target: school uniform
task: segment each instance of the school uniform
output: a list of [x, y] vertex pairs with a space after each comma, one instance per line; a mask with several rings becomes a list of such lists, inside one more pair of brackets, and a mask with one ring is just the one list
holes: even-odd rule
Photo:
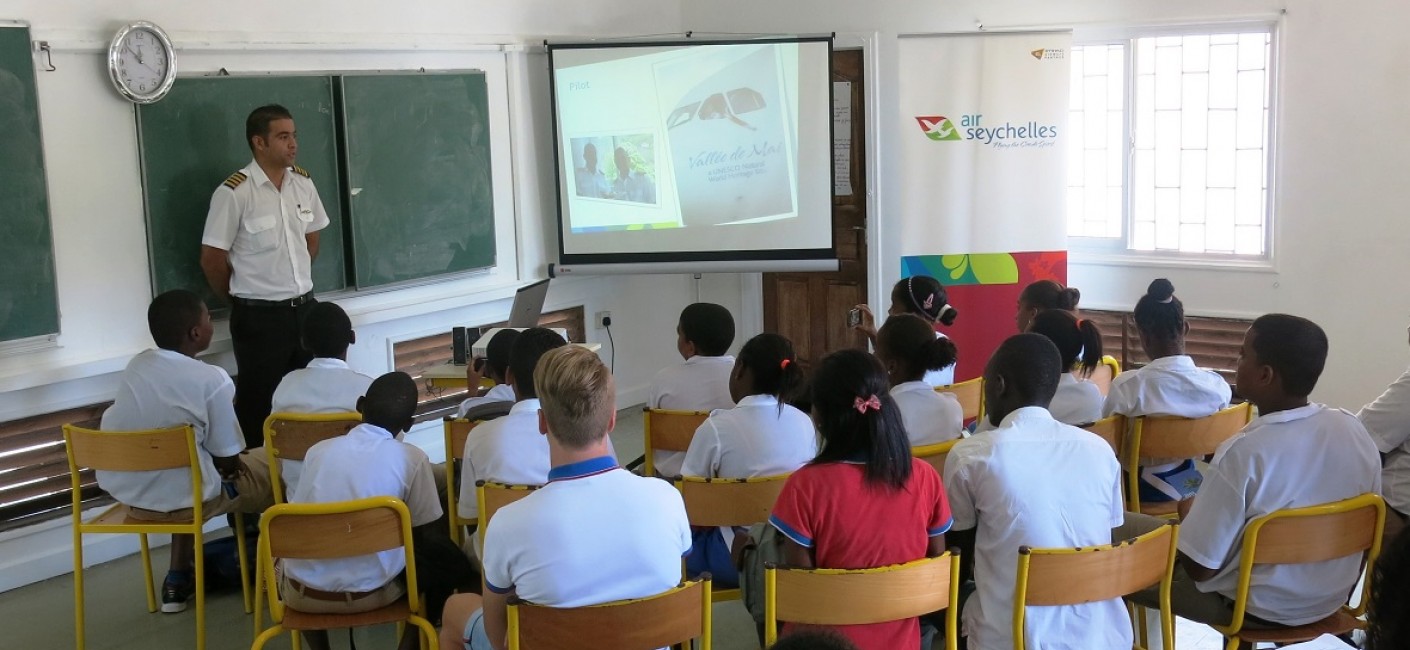
[[[290, 503], [322, 503], [385, 496], [400, 498], [407, 505], [413, 527], [432, 523], [443, 515], [428, 458], [418, 447], [396, 440], [388, 430], [365, 422], [344, 435], [318, 442], [306, 453], [303, 477], [290, 499]], [[401, 548], [358, 557], [321, 560], [282, 559], [281, 593], [293, 608], [316, 613], [350, 613], [374, 609], [395, 600], [405, 591], [397, 578], [406, 568], [405, 553]], [[351, 594], [346, 599], [332, 599], [329, 594]]]
[[540, 399], [534, 398], [517, 401], [506, 416], [485, 422], [472, 429], [466, 440], [457, 508], [460, 517], [470, 519], [478, 516], [478, 504], [476, 496], [476, 482], [483, 480], [518, 485], [542, 485], [547, 482], [551, 465], [547, 438], [539, 429]]
[[[1025, 407], [1006, 415], [996, 429], [961, 440], [947, 457], [944, 481], [957, 530], [976, 529], [974, 577], [978, 592], [968, 600], [962, 615], [971, 650], [1007, 650], [1013, 647], [1012, 620], [1017, 559], [1019, 547], [1082, 547], [1109, 543], [1112, 529], [1123, 522], [1119, 464], [1107, 444], [1094, 434], [1060, 423], [1041, 407]], [[1131, 648], [1131, 624], [1120, 598], [1080, 605], [1028, 608], [1026, 622], [1027, 646], [1038, 650], [1061, 650]]]
[[[1228, 406], [1232, 395], [1228, 382], [1215, 372], [1196, 367], [1192, 358], [1184, 354], [1155, 359], [1140, 369], [1121, 373], [1112, 381], [1102, 412], [1103, 417], [1115, 414], [1122, 414], [1132, 418], [1146, 415], [1194, 418], [1206, 417]], [[1192, 459], [1141, 459], [1140, 476], [1140, 498], [1142, 502], [1179, 501], [1195, 493], [1201, 483], [1201, 476]]]
[[[519, 598], [542, 606], [572, 608], [655, 595], [675, 587], [681, 580], [681, 557], [690, 549], [690, 531], [681, 497], [671, 484], [652, 478], [640, 477], [621, 469], [610, 455], [552, 468], [547, 485], [520, 500], [499, 510], [487, 525], [484, 553], [485, 588], [503, 595], [513, 589]], [[483, 611], [471, 615], [464, 634], [466, 647], [475, 650], [490, 647], [483, 632]]]
[[[1316, 404], [1255, 417], [1239, 434], [1222, 444], [1215, 455], [1203, 485], [1180, 529], [1179, 550], [1204, 567], [1220, 569], [1216, 577], [1195, 584], [1199, 591], [1233, 598], [1237, 584], [1244, 526], [1253, 519], [1279, 510], [1330, 503], [1382, 489], [1376, 445], [1359, 421], [1348, 412]], [[1288, 625], [1312, 623], [1334, 613], [1345, 601], [1359, 577], [1361, 556], [1357, 554], [1308, 564], [1262, 564], [1254, 566], [1247, 611], [1260, 619]]]
[[1357, 417], [1366, 428], [1380, 453], [1385, 455], [1381, 472], [1383, 494], [1389, 506], [1403, 517], [1410, 513], [1410, 370], [1387, 387], [1381, 395], [1358, 411]]
[[930, 384], [924, 381], [912, 381], [899, 384], [891, 388], [890, 395], [898, 406], [911, 447], [940, 443], [960, 437], [963, 426], [963, 410], [954, 394], [936, 392]]
[[[694, 355], [680, 364], [665, 368], [658, 372], [652, 382], [652, 392], [647, 402], [648, 407], [669, 410], [707, 411], [732, 408], [735, 404], [729, 389], [729, 378], [736, 360], [731, 355], [713, 356]], [[685, 452], [655, 452], [653, 459], [655, 470], [659, 475], [668, 477], [680, 475]]]
[[1105, 398], [1096, 384], [1085, 379], [1080, 379], [1073, 373], [1063, 373], [1060, 377], [1058, 389], [1048, 409], [1056, 421], [1075, 426], [1090, 424], [1102, 418]]
[[483, 395], [468, 398], [463, 401], [457, 411], [456, 418], [463, 419], [470, 410], [481, 405], [497, 402], [515, 402], [515, 394], [512, 386], [508, 384], [496, 384]]
[[[293, 371], [281, 380], [272, 397], [271, 412], [280, 413], [318, 414], [356, 412], [358, 398], [364, 397], [374, 378], [352, 370], [344, 360], [335, 358], [314, 358], [306, 368]], [[280, 472], [288, 494], [296, 490], [302, 471], [303, 461], [280, 459]]]
[[[695, 432], [681, 470], [683, 476], [715, 478], [749, 478], [773, 476], [791, 473], [814, 458], [817, 452], [817, 435], [810, 418], [791, 405], [780, 405], [776, 397], [762, 394], [744, 397], [734, 408], [715, 410]], [[687, 560], [687, 573], [692, 576], [708, 570], [722, 586], [738, 585], [738, 575], [730, 554], [735, 532], [732, 528], [718, 528], [695, 533], [693, 549]]]

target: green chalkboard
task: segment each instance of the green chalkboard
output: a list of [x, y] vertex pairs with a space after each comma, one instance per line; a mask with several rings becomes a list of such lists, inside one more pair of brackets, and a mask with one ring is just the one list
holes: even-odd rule
[[489, 267], [495, 264], [494, 220], [486, 81], [482, 73], [449, 73], [349, 75], [341, 77], [344, 119], [346, 178], [356, 286], [364, 288]]
[[36, 88], [36, 81], [28, 27], [0, 27], [0, 342], [58, 333], [59, 318], [52, 238]]
[[298, 138], [297, 164], [310, 172], [331, 222], [320, 234], [320, 251], [312, 272], [316, 292], [335, 290], [346, 287], [338, 169], [333, 80], [328, 76], [178, 77], [170, 93], [159, 102], [140, 106], [137, 113], [141, 143], [150, 263], [154, 293], [179, 288], [197, 291], [209, 301], [213, 300], [199, 263], [202, 233], [213, 192], [229, 175], [250, 163], [252, 156], [244, 137], [245, 119], [253, 109], [269, 103], [284, 105], [293, 115]]

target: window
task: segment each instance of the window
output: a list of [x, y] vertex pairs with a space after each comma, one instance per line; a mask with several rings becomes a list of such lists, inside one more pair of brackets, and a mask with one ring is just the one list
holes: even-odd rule
[[1069, 127], [1068, 236], [1083, 240], [1077, 245], [1189, 256], [1264, 258], [1269, 252], [1268, 176], [1272, 33], [1268, 27], [1221, 32], [1148, 35], [1072, 47]]

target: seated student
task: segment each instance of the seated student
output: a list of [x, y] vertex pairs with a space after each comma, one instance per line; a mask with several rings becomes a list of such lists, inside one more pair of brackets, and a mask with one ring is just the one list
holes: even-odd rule
[[[932, 277], [919, 275], [900, 280], [893, 287], [888, 315], [913, 314], [922, 318], [934, 328], [938, 324], [949, 326], [953, 324], [959, 311], [949, 303], [947, 292], [941, 283]], [[875, 350], [877, 342], [877, 331], [874, 317], [868, 305], [860, 304], [855, 307], [862, 312], [862, 321], [855, 328], [866, 335]], [[954, 384], [954, 365], [942, 369], [927, 371], [924, 381], [933, 387]], [[944, 334], [936, 330], [934, 336], [942, 339]]]
[[1054, 280], [1040, 280], [1025, 286], [1018, 299], [1015, 320], [1019, 333], [1029, 331], [1032, 320], [1040, 313], [1050, 310], [1066, 311], [1076, 315], [1081, 293], [1075, 288], [1065, 287]]
[[[734, 340], [735, 326], [730, 312], [722, 306], [711, 303], [692, 303], [681, 312], [677, 329], [677, 348], [685, 362], [660, 370], [652, 381], [652, 392], [646, 404], [650, 408], [671, 410], [704, 411], [733, 407], [735, 403], [729, 391], [729, 379], [736, 359], [726, 353]], [[679, 476], [685, 456], [684, 452], [657, 452], [653, 458], [656, 474], [666, 477]]]
[[681, 495], [668, 482], [634, 475], [617, 466], [607, 441], [615, 422], [615, 390], [609, 370], [595, 354], [581, 347], [569, 346], [547, 352], [536, 367], [535, 375], [542, 406], [538, 419], [541, 432], [547, 434], [553, 466], [547, 485], [501, 510], [489, 521], [484, 549], [485, 595], [459, 594], [447, 600], [441, 637], [442, 650], [506, 648], [507, 603], [511, 595], [537, 605], [570, 608], [654, 595], [675, 587], [681, 580], [681, 558], [692, 543]]
[[1043, 335], [1055, 344], [1065, 369], [1070, 369], [1061, 374], [1057, 391], [1048, 409], [1054, 418], [1062, 423], [1079, 426], [1101, 420], [1105, 398], [1096, 384], [1086, 379], [1096, 368], [1100, 367], [1103, 354], [1101, 332], [1092, 321], [1077, 318], [1070, 312], [1062, 310], [1048, 310], [1040, 313], [1031, 320], [1029, 332]]
[[[540, 403], [536, 389], [535, 366], [546, 352], [568, 345], [561, 336], [549, 329], [537, 327], [525, 330], [513, 341], [506, 377], [512, 387], [516, 401], [507, 415], [481, 424], [471, 431], [466, 440], [462, 464], [457, 509], [460, 518], [471, 519], [478, 517], [476, 482], [481, 480], [520, 485], [541, 485], [547, 482], [551, 466], [548, 441], [538, 430]], [[477, 556], [481, 557], [478, 536], [471, 536]]]
[[930, 324], [915, 315], [904, 314], [890, 317], [878, 332], [876, 351], [877, 356], [886, 368], [891, 387], [890, 394], [898, 406], [911, 447], [940, 443], [960, 437], [963, 426], [963, 410], [954, 394], [937, 392], [924, 379], [925, 373], [953, 366], [957, 357], [956, 345], [947, 338], [937, 338]]
[[[514, 402], [515, 398], [512, 386], [507, 378], [511, 350], [520, 333], [520, 330], [506, 328], [499, 331], [490, 339], [486, 346], [486, 356], [482, 359], [476, 359], [467, 365], [467, 381], [472, 397], [463, 400], [456, 414], [457, 418], [466, 418], [472, 410], [485, 405], [503, 402]], [[480, 387], [482, 377], [488, 377], [495, 382], [495, 386], [484, 391]]]
[[[1228, 624], [1232, 619], [1232, 600], [1237, 585], [1244, 527], [1249, 521], [1278, 510], [1329, 503], [1380, 490], [1379, 460], [1373, 440], [1352, 414], [1308, 401], [1324, 366], [1329, 346], [1324, 331], [1311, 321], [1290, 315], [1270, 314], [1256, 319], [1244, 337], [1236, 373], [1238, 392], [1256, 406], [1260, 415], [1216, 451], [1203, 487], [1194, 498], [1180, 502], [1179, 556], [1171, 592], [1172, 609], [1176, 615], [1206, 624]], [[1362, 557], [1355, 555], [1308, 564], [1261, 564], [1254, 566], [1244, 627], [1257, 628], [1311, 623], [1334, 613], [1347, 599], [1359, 577]], [[1122, 539], [1149, 531], [1165, 521], [1129, 512], [1124, 526], [1115, 533]], [[1154, 587], [1131, 598], [1150, 607], [1159, 603]]]
[[[1049, 339], [1029, 332], [1008, 338], [990, 358], [984, 373], [987, 416], [996, 428], [960, 441], [946, 458], [945, 484], [954, 514], [954, 533], [966, 562], [972, 562], [976, 593], [965, 603], [962, 615], [971, 650], [1007, 650], [1013, 647], [1013, 596], [1019, 547], [1081, 547], [1108, 543], [1113, 528], [1122, 524], [1120, 468], [1108, 445], [1094, 434], [1056, 421], [1046, 408], [1057, 391], [1060, 377], [1068, 368]], [[1029, 647], [1050, 647], [1108, 649], [1131, 648], [1131, 622], [1119, 598], [1080, 605], [1029, 608], [1025, 622]]]
[[[413, 425], [418, 392], [414, 380], [406, 373], [392, 372], [377, 378], [357, 404], [364, 422], [342, 436], [321, 441], [310, 448], [305, 458], [304, 477], [290, 499], [290, 503], [323, 503], [381, 496], [397, 497], [407, 504], [413, 527], [432, 526], [442, 515], [427, 455], [418, 448], [395, 438]], [[405, 594], [405, 557], [401, 549], [363, 556], [330, 560], [282, 559], [278, 585], [282, 599], [294, 610], [309, 613], [349, 614], [374, 610], [394, 602]], [[303, 636], [313, 650], [328, 649], [327, 631], [305, 631]], [[419, 631], [408, 625], [399, 647], [405, 649], [417, 647]], [[436, 567], [418, 566], [418, 574], [436, 572]]]
[[[1228, 382], [1215, 372], [1196, 367], [1192, 358], [1184, 354], [1185, 336], [1189, 329], [1181, 302], [1174, 294], [1174, 286], [1166, 278], [1153, 281], [1134, 309], [1134, 316], [1142, 348], [1152, 361], [1142, 368], [1122, 373], [1112, 380], [1102, 413], [1103, 417], [1118, 414], [1134, 417], [1149, 415], [1197, 418], [1208, 416], [1228, 406], [1231, 398]], [[1141, 459], [1139, 498], [1144, 503], [1179, 501], [1195, 493], [1202, 481], [1193, 459]]]
[[1372, 402], [1366, 405], [1357, 413], [1357, 417], [1367, 429], [1381, 454], [1383, 494], [1388, 507], [1385, 535], [1387, 541], [1394, 538], [1405, 526], [1410, 515], [1410, 370], [1407, 370]]
[[[346, 361], [348, 347], [355, 342], [355, 333], [346, 312], [334, 302], [319, 302], [312, 306], [303, 322], [301, 339], [304, 347], [314, 355], [306, 368], [295, 370], [284, 376], [272, 397], [272, 414], [281, 412], [311, 414], [355, 412], [357, 403], [374, 379], [350, 368]], [[280, 473], [288, 495], [296, 489], [302, 469], [302, 461], [280, 459]]]
[[[884, 368], [873, 356], [859, 350], [841, 350], [825, 357], [815, 370], [812, 383], [813, 415], [823, 442], [817, 458], [790, 476], [774, 507], [769, 523], [785, 537], [784, 557], [788, 565], [807, 568], [867, 569], [943, 555], [951, 518], [943, 484], [934, 469], [924, 461], [912, 458], [898, 408], [886, 390], [889, 386]], [[889, 650], [918, 647], [921, 639], [918, 618], [883, 623], [833, 626], [835, 630], [864, 650]], [[793, 625], [785, 625], [784, 635], [793, 631]]]
[[1399, 650], [1410, 646], [1410, 591], [1404, 587], [1410, 583], [1410, 535], [1402, 531], [1395, 537], [1384, 541], [1384, 547], [1375, 565], [1366, 629], [1365, 650]]
[[[816, 434], [810, 417], [785, 402], [803, 383], [803, 371], [795, 362], [792, 344], [781, 335], [766, 333], [751, 338], [741, 349], [729, 382], [731, 396], [738, 402], [734, 408], [715, 410], [697, 430], [688, 448], [681, 475], [712, 478], [748, 478], [774, 476], [793, 472], [817, 455]], [[708, 570], [717, 584], [728, 587], [737, 586], [739, 581], [731, 551], [738, 530], [726, 528], [706, 528], [694, 532], [694, 546], [686, 564], [687, 575], [694, 576]]]
[[[233, 512], [259, 513], [273, 504], [266, 458], [261, 448], [242, 454], [245, 442], [233, 409], [234, 385], [225, 369], [196, 360], [195, 356], [208, 348], [213, 332], [209, 311], [199, 297], [186, 290], [172, 290], [155, 297], [147, 312], [149, 328], [158, 349], [144, 351], [133, 358], [123, 371], [113, 405], [103, 413], [100, 429], [116, 431], [143, 430], [191, 424], [194, 430], [202, 478], [203, 517]], [[97, 483], [117, 501], [129, 506], [132, 519], [155, 521], [189, 521], [192, 516], [192, 481], [188, 470], [174, 469], [142, 472], [96, 471]], [[162, 612], [183, 612], [194, 593], [194, 535], [172, 535], [169, 571], [162, 585]]]

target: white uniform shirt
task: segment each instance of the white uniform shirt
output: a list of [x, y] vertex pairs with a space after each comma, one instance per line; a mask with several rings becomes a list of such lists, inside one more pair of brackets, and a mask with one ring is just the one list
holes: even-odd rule
[[1118, 413], [1132, 417], [1155, 415], [1197, 418], [1208, 416], [1228, 406], [1232, 392], [1228, 382], [1216, 372], [1196, 367], [1191, 356], [1176, 355], [1155, 359], [1142, 368], [1122, 373], [1112, 380], [1102, 412], [1103, 417]]
[[[236, 456], [244, 449], [244, 440], [233, 410], [234, 384], [224, 369], [170, 350], [154, 349], [137, 354], [125, 368], [112, 406], [103, 413], [100, 426], [104, 430], [142, 430], [191, 424], [194, 428], [202, 480], [202, 502], [219, 496], [221, 479], [211, 458]], [[188, 469], [174, 469], [140, 472], [96, 471], [98, 484], [118, 501], [129, 506], [160, 512], [168, 512], [192, 507], [192, 480]]]
[[[442, 514], [428, 456], [417, 447], [397, 440], [386, 430], [371, 424], [361, 424], [345, 435], [319, 442], [309, 449], [305, 459], [304, 477], [290, 499], [290, 503], [322, 503], [382, 496], [397, 497], [406, 503], [413, 527], [435, 522]], [[282, 560], [286, 574], [304, 584], [324, 591], [363, 592], [378, 589], [397, 576], [405, 567], [405, 555], [402, 548], [370, 555], [330, 560]]]
[[[1349, 413], [1317, 404], [1260, 416], [1218, 448], [1191, 510], [1180, 527], [1179, 549], [1200, 565], [1221, 570], [1214, 578], [1196, 585], [1203, 592], [1218, 592], [1232, 598], [1236, 589], [1244, 525], [1254, 519], [1278, 510], [1329, 503], [1380, 490], [1379, 458], [1372, 440], [1358, 420]], [[1292, 625], [1306, 624], [1328, 616], [1344, 604], [1359, 576], [1361, 556], [1357, 554], [1319, 563], [1288, 565], [1255, 565], [1247, 612], [1265, 620]]]
[[201, 244], [228, 251], [231, 268], [230, 293], [238, 297], [271, 300], [295, 298], [312, 290], [311, 263], [305, 235], [324, 229], [330, 222], [311, 179], [290, 169], [286, 170], [281, 189], [277, 189], [257, 163], [252, 161], [238, 173], [247, 176], [241, 181], [228, 180], [216, 189], [212, 197]]
[[897, 403], [911, 447], [940, 443], [960, 437], [963, 426], [963, 410], [954, 394], [936, 392], [932, 386], [924, 381], [912, 381], [899, 384], [891, 388], [890, 395]]
[[457, 411], [456, 418], [464, 418], [471, 409], [479, 405], [496, 402], [511, 402], [516, 400], [512, 385], [506, 384], [496, 384], [482, 396], [471, 397], [464, 400]]
[[[352, 370], [342, 358], [313, 358], [305, 368], [292, 371], [281, 380], [272, 397], [272, 413], [282, 412], [308, 414], [319, 414], [355, 412], [358, 399], [363, 396], [374, 379]], [[287, 487], [284, 494], [291, 494], [296, 489], [302, 470], [303, 461], [280, 459], [281, 478]]]
[[1049, 407], [1050, 412], [1056, 420], [1063, 423], [1078, 426], [1092, 423], [1102, 418], [1105, 398], [1096, 384], [1090, 381], [1078, 378], [1074, 373], [1062, 373], [1056, 393]]
[[[939, 370], [927, 371], [922, 380], [933, 387], [937, 387], [951, 385], [955, 383], [954, 372], [955, 374], [955, 363]], [[936, 338], [949, 338], [944, 334], [937, 331]]]
[[[1028, 407], [1011, 412], [995, 430], [971, 436], [957, 443], [948, 457], [943, 478], [954, 518], [953, 531], [977, 528], [975, 546], [976, 600], [964, 609], [963, 618], [971, 649], [979, 650], [1008, 650], [1012, 648], [1012, 607], [1019, 546], [1076, 547], [1110, 543], [1112, 529], [1123, 522], [1119, 465], [1109, 446], [1094, 434], [1057, 422], [1044, 408]], [[1131, 648], [1131, 623], [1120, 598], [1081, 605], [1028, 608], [1026, 624], [1030, 648], [1037, 650], [1074, 650]]]
[[814, 458], [817, 452], [817, 435], [810, 418], [791, 405], [781, 405], [773, 395], [752, 395], [744, 398], [734, 408], [715, 410], [695, 432], [681, 470], [681, 475], [714, 478], [748, 478], [772, 476], [791, 473]]
[[[735, 363], [735, 357], [727, 355], [715, 357], [696, 355], [679, 364], [665, 368], [658, 372], [652, 382], [652, 393], [647, 403], [650, 408], [673, 410], [706, 411], [731, 408], [735, 405], [729, 389], [729, 378]], [[675, 476], [680, 475], [685, 452], [657, 452], [653, 459], [656, 472], [663, 476]]]
[[1394, 382], [1375, 400], [1361, 409], [1357, 416], [1367, 429], [1378, 449], [1385, 457], [1382, 472], [1383, 493], [1388, 505], [1401, 514], [1410, 513], [1410, 369]]
[[486, 588], [502, 594], [513, 588], [521, 599], [544, 606], [569, 608], [654, 595], [675, 587], [681, 580], [682, 556], [691, 549], [692, 538], [681, 496], [669, 482], [634, 475], [618, 467], [612, 458], [606, 456], [553, 468], [546, 486], [498, 511], [487, 525], [483, 563]]
[[540, 400], [528, 399], [515, 403], [507, 415], [482, 423], [471, 430], [466, 440], [457, 508], [460, 517], [475, 518], [478, 514], [475, 482], [481, 480], [520, 485], [541, 485], [547, 482], [551, 466], [547, 438], [539, 429]]

